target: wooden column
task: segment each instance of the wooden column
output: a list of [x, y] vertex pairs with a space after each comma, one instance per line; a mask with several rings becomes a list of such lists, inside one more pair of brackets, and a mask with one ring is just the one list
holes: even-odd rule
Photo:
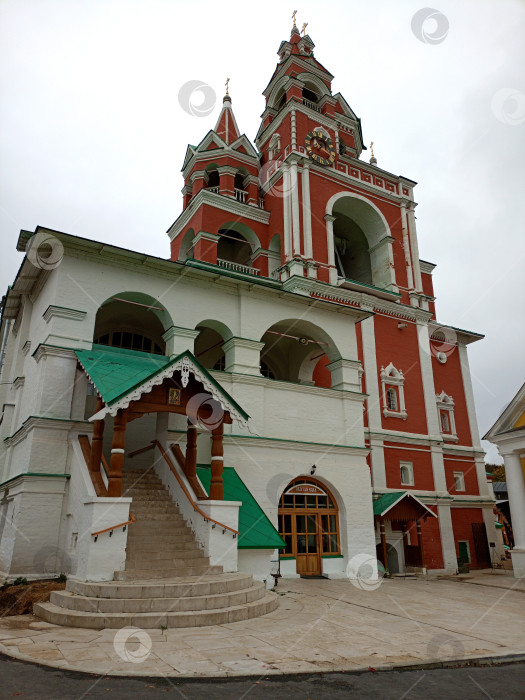
[[112, 444], [110, 464], [108, 484], [108, 497], [120, 497], [122, 494], [122, 472], [124, 463], [125, 447], [126, 412], [119, 410], [114, 419], [114, 428]]
[[408, 548], [409, 544], [409, 540], [408, 539], [409, 535], [406, 523], [402, 524], [403, 541], [403, 545], [405, 565], [405, 571], [407, 567], [411, 565], [409, 561], [409, 552]]
[[[100, 466], [102, 455], [103, 436], [105, 424], [105, 420], [100, 420], [94, 421], [90, 466], [90, 471], [94, 474], [100, 474]], [[96, 410], [97, 414], [103, 408], [104, 403], [100, 395], [97, 399]]]
[[197, 457], [197, 426], [189, 421], [188, 420], [186, 453], [185, 458], [185, 466], [184, 470], [187, 477], [190, 481], [196, 477]]
[[386, 542], [385, 523], [382, 517], [380, 520], [380, 533], [382, 550], [383, 558], [383, 564], [386, 572], [388, 572], [387, 544]]
[[421, 567], [425, 567], [424, 552], [423, 540], [422, 535], [421, 524], [421, 520], [418, 519], [416, 523], [418, 543], [419, 550], [420, 556]]
[[222, 475], [223, 471], [223, 422], [219, 426], [212, 430], [212, 443], [211, 472], [210, 499], [215, 500], [223, 500], [223, 479]]

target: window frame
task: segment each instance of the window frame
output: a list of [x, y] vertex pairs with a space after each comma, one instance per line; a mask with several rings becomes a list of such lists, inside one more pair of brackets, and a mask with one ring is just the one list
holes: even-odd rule
[[[414, 471], [412, 462], [404, 461], [400, 461], [400, 478], [402, 486], [415, 486], [414, 477]], [[404, 467], [408, 470], [409, 476], [409, 481], [404, 481], [402, 476]]]

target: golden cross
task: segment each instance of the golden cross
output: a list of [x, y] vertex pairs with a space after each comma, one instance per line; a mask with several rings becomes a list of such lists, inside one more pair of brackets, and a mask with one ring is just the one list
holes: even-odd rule
[[302, 29], [301, 32], [303, 35], [304, 37], [306, 28], [308, 25], [308, 23], [303, 23]]
[[292, 16], [294, 27], [296, 27], [296, 18], [297, 10], [295, 10], [292, 15]]
[[371, 152], [371, 157], [375, 157], [374, 156], [373, 148], [374, 142], [371, 142], [370, 144]]
[[227, 78], [226, 81], [225, 85], [226, 87], [226, 95], [229, 95], [229, 84], [230, 78]]

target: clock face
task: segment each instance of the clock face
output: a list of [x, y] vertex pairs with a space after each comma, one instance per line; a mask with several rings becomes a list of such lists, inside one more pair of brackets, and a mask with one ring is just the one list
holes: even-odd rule
[[335, 160], [335, 149], [332, 140], [319, 130], [315, 130], [308, 133], [305, 138], [305, 147], [310, 158], [315, 162], [325, 166], [333, 164]]

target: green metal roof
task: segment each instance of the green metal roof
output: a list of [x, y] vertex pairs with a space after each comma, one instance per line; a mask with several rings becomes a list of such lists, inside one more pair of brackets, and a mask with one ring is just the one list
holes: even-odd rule
[[[238, 549], [281, 549], [286, 546], [284, 541], [233, 467], [223, 467], [224, 500], [241, 501], [242, 505], [239, 510], [239, 523], [238, 528], [239, 532]], [[198, 477], [208, 493], [210, 489], [211, 475], [211, 467], [201, 466], [197, 468]]]
[[388, 509], [398, 501], [402, 499], [406, 493], [405, 491], [401, 492], [393, 492], [384, 494], [377, 499], [373, 501], [373, 509], [374, 515], [382, 516]]
[[436, 517], [438, 516], [413, 494], [407, 491], [400, 492], [391, 492], [383, 494], [377, 499], [373, 501], [373, 511], [374, 515], [381, 516], [385, 515], [395, 504], [405, 498], [410, 498], [417, 502], [420, 507], [427, 511], [429, 515]]
[[106, 404], [111, 404], [164, 368], [170, 363], [170, 358], [160, 355], [93, 344], [92, 350], [75, 350], [76, 354], [81, 364], [92, 381]]
[[190, 351], [186, 351], [174, 357], [170, 357], [137, 351], [93, 344], [92, 350], [75, 350], [80, 363], [102, 397], [107, 406], [111, 406], [161, 372], [168, 370], [171, 365], [175, 365], [183, 356], [187, 356], [198, 372], [205, 377], [217, 390], [230, 406], [237, 410], [246, 421], [250, 417], [229, 394], [198, 361]]

